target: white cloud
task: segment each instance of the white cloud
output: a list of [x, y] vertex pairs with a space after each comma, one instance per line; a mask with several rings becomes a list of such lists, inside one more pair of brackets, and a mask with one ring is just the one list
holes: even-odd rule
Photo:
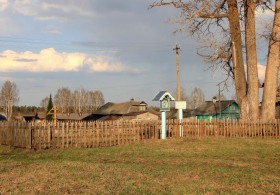
[[100, 56], [96, 57], [88, 57], [85, 61], [84, 63], [88, 65], [89, 69], [94, 72], [140, 72], [136, 69], [124, 66], [121, 62], [113, 62], [105, 57], [103, 56]]
[[262, 65], [263, 64], [259, 64], [257, 65], [258, 69], [258, 75], [260, 80], [263, 81], [264, 81], [265, 76], [266, 66]]
[[7, 8], [8, 4], [8, 0], [0, 0], [0, 11], [3, 11]]
[[103, 56], [90, 56], [86, 54], [80, 53], [73, 53], [57, 52], [54, 48], [42, 49], [39, 53], [34, 53], [29, 51], [23, 52], [16, 52], [11, 50], [7, 50], [0, 53], [0, 72], [13, 72], [17, 71], [32, 72], [48, 72], [71, 71], [79, 71], [83, 69], [93, 72], [136, 72], [136, 70], [125, 66], [120, 62], [115, 60], [111, 60], [109, 57]]

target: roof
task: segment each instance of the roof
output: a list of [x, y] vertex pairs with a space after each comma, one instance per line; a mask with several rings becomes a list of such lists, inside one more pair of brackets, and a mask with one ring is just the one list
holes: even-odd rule
[[4, 113], [0, 113], [0, 121], [5, 120], [7, 120], [7, 118], [5, 114]]
[[[205, 103], [198, 107], [195, 111], [195, 115], [214, 115], [219, 112], [219, 102], [218, 100], [215, 104], [211, 101], [206, 101]], [[235, 101], [236, 100], [222, 100], [221, 103], [221, 111], [224, 111], [226, 108], [234, 103], [238, 105]]]
[[154, 115], [158, 117], [159, 117], [159, 113], [157, 111], [150, 109], [148, 110], [142, 111], [129, 113], [122, 115], [118, 115], [114, 114], [98, 116], [94, 115], [90, 116], [90, 118], [86, 118], [83, 120], [106, 120], [104, 121], [113, 120], [117, 120], [122, 119], [126, 120], [131, 118], [130, 117], [134, 118], [135, 117], [142, 114], [149, 113]]
[[36, 115], [37, 118], [41, 119], [45, 119], [46, 117], [46, 113], [44, 112], [37, 112]]
[[[81, 120], [85, 117], [89, 115], [87, 114], [82, 114], [82, 115], [75, 113], [66, 114], [64, 113], [57, 113], [57, 116], [56, 116], [58, 120]], [[30, 121], [32, 118], [41, 119], [45, 119], [46, 117], [46, 113], [44, 112], [38, 112], [34, 113], [26, 113], [22, 114], [24, 118], [30, 118]]]
[[81, 120], [87, 116], [89, 115], [87, 114], [83, 114], [81, 115], [76, 113], [64, 114], [59, 114], [61, 113], [57, 114], [57, 120]]
[[114, 114], [118, 115], [122, 115], [134, 112], [139, 112], [139, 106], [144, 106], [148, 105], [144, 102], [142, 100], [141, 102], [137, 101], [127, 101], [129, 102], [117, 103], [113, 103], [109, 102], [104, 105], [101, 107], [96, 111], [92, 114], [101, 115], [110, 115]]
[[[172, 108], [171, 108], [169, 112], [166, 113], [166, 118], [169, 119], [176, 119], [178, 118], [177, 114], [178, 116], [178, 109]], [[193, 109], [184, 109], [183, 112], [183, 118], [189, 118], [195, 115], [192, 113], [194, 112]]]
[[23, 113], [19, 114], [18, 112], [18, 114], [25, 118], [35, 118], [44, 119], [46, 115], [45, 112], [26, 112], [28, 113]]
[[109, 121], [114, 120], [118, 120], [122, 118], [122, 116], [111, 115], [108, 115], [104, 116], [98, 119], [98, 120]]
[[141, 114], [148, 113], [155, 114], [153, 115], [158, 115], [160, 114], [156, 111], [151, 109], [148, 110], [136, 112], [128, 113], [122, 116], [137, 116]]
[[175, 101], [175, 99], [169, 92], [165, 91], [160, 91], [153, 99], [153, 101], [160, 101], [165, 98], [166, 98], [167, 95], [169, 97], [171, 101]]

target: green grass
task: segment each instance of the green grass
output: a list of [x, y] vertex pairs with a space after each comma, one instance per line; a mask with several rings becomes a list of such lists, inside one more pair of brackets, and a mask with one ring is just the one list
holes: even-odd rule
[[5, 146], [0, 146], [0, 194], [280, 194], [280, 140], [267, 139], [217, 138], [200, 139], [168, 140], [142, 143], [129, 146], [123, 146], [99, 148], [70, 149], [60, 150], [27, 151], [18, 149], [12, 150]]

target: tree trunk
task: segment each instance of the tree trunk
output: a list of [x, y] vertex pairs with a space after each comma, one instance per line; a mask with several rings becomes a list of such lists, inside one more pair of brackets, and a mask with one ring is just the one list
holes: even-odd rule
[[247, 73], [247, 84], [248, 82], [247, 88], [248, 92], [247, 94], [247, 98], [249, 105], [249, 111], [250, 115], [249, 116], [250, 120], [257, 120], [259, 117], [259, 81], [258, 77], [257, 60], [256, 43], [255, 22], [255, 5], [254, 0], [244, 0], [245, 23], [245, 33], [246, 51]]
[[233, 43], [233, 64], [234, 76], [235, 86], [237, 101], [240, 107], [241, 112], [240, 114], [242, 119], [244, 119], [248, 118], [249, 114], [248, 105], [248, 101], [245, 101], [246, 97], [247, 88], [245, 72], [244, 67], [244, 63], [242, 49], [242, 43], [241, 32], [240, 28], [239, 15], [237, 3], [237, 0], [227, 0], [228, 8], [228, 20], [229, 22], [231, 39]]
[[263, 99], [261, 117], [265, 120], [270, 120], [275, 119], [275, 110], [276, 96], [277, 90], [278, 76], [279, 64], [280, 36], [280, 0], [276, 0], [275, 5], [275, 13], [273, 25], [272, 34], [270, 39], [269, 46], [267, 61], [266, 69], [264, 86]]

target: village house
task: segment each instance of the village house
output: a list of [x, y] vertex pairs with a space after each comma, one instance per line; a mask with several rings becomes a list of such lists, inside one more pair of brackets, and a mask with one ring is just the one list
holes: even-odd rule
[[84, 118], [84, 120], [121, 120], [119, 119], [126, 120], [158, 120], [159, 116], [157, 112], [153, 110], [147, 108], [147, 104], [143, 101], [136, 101], [132, 98], [130, 101], [119, 103], [115, 103], [109, 102], [107, 103], [101, 107], [96, 111], [90, 115]]
[[196, 109], [195, 108], [194, 114], [198, 120], [203, 120], [222, 119], [239, 119], [240, 117], [239, 107], [235, 100], [221, 100], [221, 102], [217, 101], [207, 101]]

